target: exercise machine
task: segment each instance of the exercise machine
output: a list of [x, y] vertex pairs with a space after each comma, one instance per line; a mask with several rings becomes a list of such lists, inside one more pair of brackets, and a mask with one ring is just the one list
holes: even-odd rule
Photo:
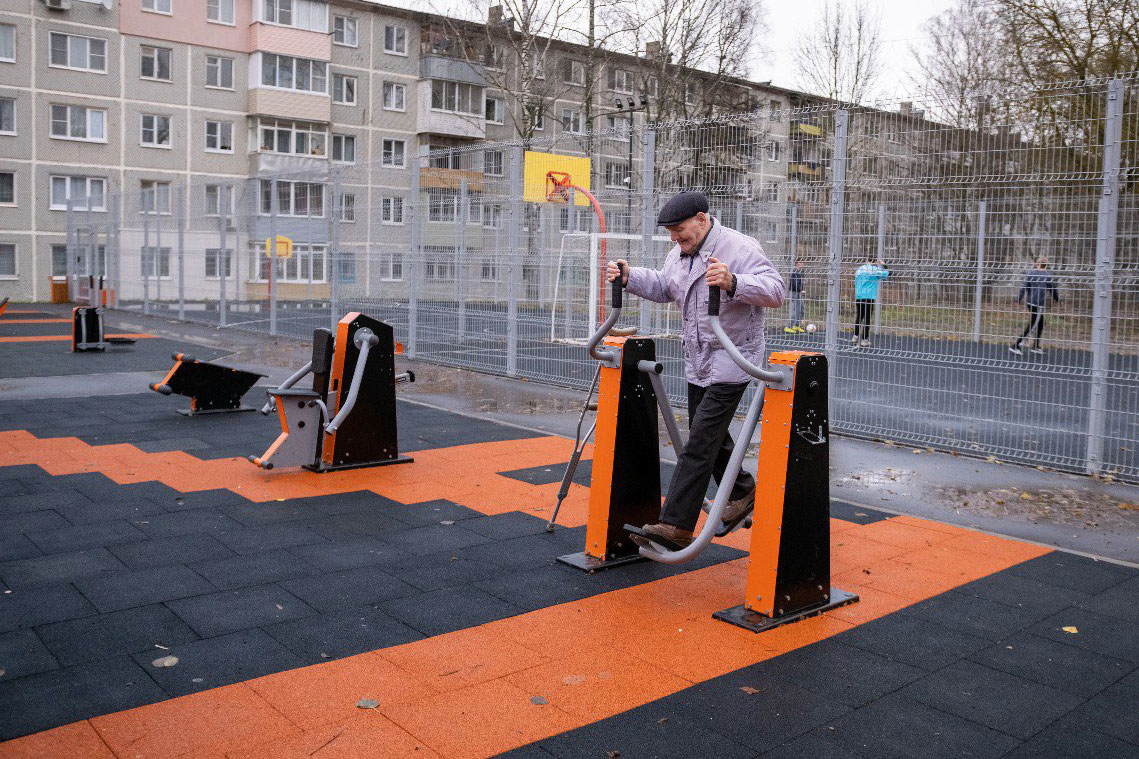
[[265, 375], [223, 366], [200, 360], [188, 354], [178, 353], [172, 355], [175, 364], [162, 381], [148, 385], [151, 390], [164, 395], [175, 394], [190, 397], [189, 409], [178, 409], [178, 413], [185, 416], [246, 411], [253, 411], [254, 407], [241, 405], [242, 397]]
[[[411, 462], [412, 458], [398, 454], [395, 391], [396, 385], [415, 381], [413, 372], [396, 373], [394, 363], [397, 346], [390, 325], [352, 311], [339, 321], [335, 335], [327, 329], [314, 330], [311, 360], [276, 389], [267, 391], [268, 400], [261, 410], [264, 415], [277, 410], [282, 428], [281, 433], [261, 457], [248, 457], [252, 463], [267, 470], [299, 466], [317, 472]], [[294, 387], [309, 374], [313, 377], [311, 390]]]
[[0, 302], [0, 316], [2, 316], [9, 302], [9, 297], [4, 297]]
[[72, 352], [105, 351], [110, 345], [130, 345], [136, 342], [134, 338], [116, 337], [107, 338], [105, 334], [104, 315], [105, 311], [104, 307], [81, 306], [73, 308], [72, 319]]

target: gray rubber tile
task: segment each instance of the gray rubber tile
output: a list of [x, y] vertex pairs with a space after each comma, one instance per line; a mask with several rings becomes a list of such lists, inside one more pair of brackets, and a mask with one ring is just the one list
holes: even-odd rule
[[385, 571], [422, 591], [438, 590], [443, 588], [469, 584], [499, 575], [504, 570], [500, 566], [492, 563], [463, 558], [447, 550], [433, 555], [411, 557], [405, 562], [384, 564]]
[[1094, 596], [1087, 597], [1075, 604], [1079, 606], [1105, 615], [1127, 620], [1133, 623], [1139, 624], [1139, 578], [1132, 578], [1110, 588]]
[[238, 554], [258, 553], [269, 550], [326, 542], [326, 539], [307, 527], [294, 524], [274, 524], [274, 525], [254, 527], [216, 533], [214, 537]]
[[161, 538], [194, 533], [217, 532], [239, 529], [243, 526], [214, 509], [197, 509], [160, 514], [134, 520], [131, 522], [151, 538]]
[[450, 525], [436, 524], [427, 526], [412, 528], [393, 533], [385, 537], [387, 541], [405, 553], [417, 555], [429, 554], [448, 550], [455, 551], [489, 542], [488, 538], [460, 527], [462, 521]]
[[97, 610], [79, 591], [69, 584], [50, 587], [41, 587], [25, 590], [14, 590], [10, 593], [0, 593], [0, 632], [18, 629], [96, 614]]
[[[135, 654], [133, 658], [169, 696], [178, 696], [218, 687], [301, 666], [306, 663], [260, 629], [252, 629], [228, 635], [190, 642], [172, 647], [169, 651], [150, 652]], [[167, 655], [178, 658], [178, 663], [171, 667], [154, 667], [152, 661]]]
[[208, 638], [310, 615], [315, 613], [313, 609], [277, 584], [259, 586], [219, 592], [168, 602], [167, 606], [201, 636]]
[[197, 639], [197, 635], [183, 622], [167, 608], [158, 604], [40, 626], [36, 630], [45, 644], [64, 666], [102, 660], [144, 651], [157, 651], [156, 656], [162, 655], [159, 645], [167, 647]]
[[1039, 732], [1020, 747], [1006, 754], [1006, 759], [1135, 759], [1139, 754], [1139, 746], [1101, 733], [1082, 719], [1070, 715]]
[[420, 590], [400, 580], [378, 567], [362, 567], [342, 572], [320, 574], [283, 581], [279, 585], [321, 613], [366, 606], [393, 599], [419, 594]]
[[954, 591], [950, 591], [908, 608], [905, 612], [923, 620], [995, 642], [1012, 635], [1033, 624], [1039, 617], [1026, 614], [1025, 610]]
[[521, 512], [510, 512], [489, 516], [482, 516], [464, 521], [462, 526], [466, 529], [497, 541], [524, 536], [544, 533], [547, 522], [543, 519]]
[[1139, 671], [1132, 673], [1095, 696], [1072, 713], [1070, 717], [1072, 724], [1082, 725], [1137, 747], [1135, 756], [1139, 756], [1139, 709], [1135, 708], [1139, 701]]
[[57, 511], [71, 523], [77, 525], [86, 525], [115, 520], [132, 520], [157, 514], [164, 513], [164, 509], [152, 500], [142, 497], [132, 498], [124, 496], [97, 502], [56, 507]]
[[1098, 593], [1125, 580], [1139, 575], [1139, 571], [1100, 561], [1059, 551], [1055, 551], [1046, 555], [1014, 566], [1008, 569], [1009, 573], [1031, 578], [1048, 584], [1072, 589], [1087, 593]]
[[765, 759], [830, 759], [865, 759], [860, 755], [856, 754], [827, 739], [824, 734], [824, 730], [818, 730], [809, 734], [796, 739], [760, 754]]
[[991, 641], [905, 613], [899, 612], [861, 625], [841, 634], [837, 639], [844, 644], [871, 651], [881, 656], [929, 671], [935, 671], [956, 661], [961, 657], [989, 646]]
[[323, 544], [295, 547], [286, 550], [319, 569], [323, 571], [344, 570], [364, 566], [373, 566], [406, 560], [407, 556], [406, 552], [379, 538], [360, 538], [354, 540], [337, 542], [333, 551]]
[[25, 535], [17, 533], [5, 533], [0, 536], [0, 564], [40, 556], [43, 552], [30, 540]]
[[213, 592], [215, 588], [199, 575], [184, 566], [169, 566], [109, 574], [103, 577], [76, 581], [76, 587], [102, 612], [115, 611]]
[[25, 629], [0, 634], [0, 683], [59, 668], [59, 662], [45, 646], [35, 632]]
[[52, 509], [42, 509], [34, 511], [26, 511], [9, 514], [4, 516], [4, 527], [6, 532], [13, 533], [32, 533], [72, 526], [66, 519]]
[[444, 589], [381, 603], [378, 608], [422, 634], [430, 636], [470, 627], [519, 614], [522, 610], [483, 591], [470, 587]]
[[28, 533], [28, 537], [46, 554], [56, 554], [144, 540], [148, 537], [126, 521], [119, 520], [76, 526], [67, 526], [40, 532]]
[[1041, 619], [1090, 598], [1089, 594], [1084, 591], [1047, 583], [1037, 579], [1007, 572], [999, 572], [966, 584], [954, 590], [959, 593], [980, 598], [1027, 611]]
[[223, 504], [216, 507], [218, 511], [245, 526], [256, 527], [312, 519], [322, 513], [302, 501], [272, 502], [253, 502], [241, 500], [245, 502]]
[[1027, 739], [1081, 704], [1083, 698], [969, 661], [960, 661], [911, 685], [900, 692], [904, 696], [944, 711], [1022, 739]]
[[1136, 669], [1135, 663], [1104, 656], [1095, 652], [1028, 633], [1021, 633], [986, 649], [972, 653], [969, 660], [1079, 696], [1089, 698]]

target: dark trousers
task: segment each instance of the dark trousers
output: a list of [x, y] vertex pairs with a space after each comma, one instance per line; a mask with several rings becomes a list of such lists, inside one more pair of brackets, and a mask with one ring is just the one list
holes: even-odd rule
[[858, 337], [864, 340], [868, 339], [870, 324], [873, 312], [875, 302], [873, 299], [859, 298], [855, 300], [856, 306], [856, 318], [854, 336]]
[[[694, 530], [710, 480], [714, 476], [717, 483], [721, 481], [728, 463], [734, 444], [729, 432], [729, 425], [749, 383], [736, 384], [714, 384], [705, 388], [692, 384], [688, 385], [689, 434], [684, 451], [680, 453], [661, 514], [661, 521], [686, 530]], [[730, 497], [735, 500], [743, 497], [755, 488], [755, 478], [741, 468]]]
[[1030, 315], [1028, 323], [1020, 338], [1016, 340], [1015, 347], [1019, 349], [1024, 341], [1035, 327], [1034, 348], [1039, 348], [1044, 324], [1044, 305], [1036, 306], [1028, 303], [1028, 308]]

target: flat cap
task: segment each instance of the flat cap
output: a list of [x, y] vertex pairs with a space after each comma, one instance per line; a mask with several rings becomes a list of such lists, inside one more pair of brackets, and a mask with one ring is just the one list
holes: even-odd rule
[[657, 224], [663, 226], [668, 226], [677, 224], [702, 212], [709, 212], [709, 203], [707, 197], [700, 191], [687, 191], [680, 193], [668, 201], [661, 209], [658, 215]]

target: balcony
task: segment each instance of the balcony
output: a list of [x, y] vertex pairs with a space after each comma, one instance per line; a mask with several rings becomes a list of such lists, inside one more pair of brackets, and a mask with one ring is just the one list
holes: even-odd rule
[[789, 176], [819, 177], [822, 173], [820, 164], [811, 162], [799, 162], [788, 164], [788, 172]]
[[466, 114], [436, 110], [431, 107], [432, 92], [430, 86], [418, 86], [417, 133], [472, 139], [485, 139], [485, 119], [482, 115]]
[[324, 61], [331, 61], [331, 34], [323, 33], [288, 27], [255, 22], [249, 26], [249, 50], [270, 52], [295, 57]]
[[459, 191], [461, 187], [462, 180], [466, 179], [468, 192], [483, 192], [483, 174], [477, 171], [450, 169], [438, 167], [425, 167], [420, 170], [420, 186], [425, 189], [442, 189]]
[[822, 127], [817, 124], [808, 123], [808, 122], [797, 121], [792, 123], [790, 132], [791, 136], [798, 136], [821, 137], [823, 133]]
[[328, 95], [268, 88], [255, 87], [249, 89], [247, 110], [252, 115], [261, 115], [277, 117], [283, 119], [326, 123], [331, 120], [331, 99]]
[[440, 79], [465, 83], [485, 88], [487, 82], [482, 66], [465, 60], [437, 55], [425, 55], [420, 60], [420, 79]]

